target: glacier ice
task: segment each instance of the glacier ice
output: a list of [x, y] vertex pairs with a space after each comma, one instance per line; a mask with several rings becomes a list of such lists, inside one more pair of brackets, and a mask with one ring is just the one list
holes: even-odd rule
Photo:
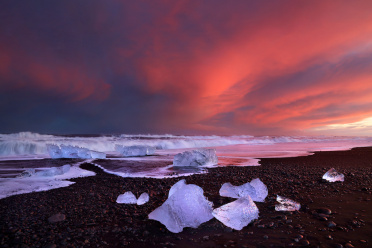
[[277, 199], [276, 200], [280, 203], [275, 205], [275, 210], [278, 211], [296, 211], [300, 209], [301, 205], [298, 203], [288, 198], [287, 198], [277, 195]]
[[225, 197], [238, 198], [249, 196], [253, 201], [260, 202], [264, 202], [264, 201], [268, 194], [268, 191], [266, 186], [260, 179], [256, 178], [251, 181], [239, 186], [235, 186], [228, 182], [223, 184], [219, 192], [220, 195]]
[[218, 163], [218, 158], [217, 158], [215, 149], [197, 149], [199, 150], [186, 151], [181, 153], [175, 154], [173, 162], [173, 166], [197, 166], [210, 165], [214, 165]]
[[220, 195], [225, 197], [238, 198], [249, 196], [254, 200], [258, 199], [257, 198], [256, 191], [254, 187], [248, 182], [244, 184], [239, 186], [235, 186], [228, 182], [223, 184], [219, 192]]
[[174, 233], [178, 233], [182, 231], [184, 227], [188, 227], [197, 228], [201, 224], [208, 221], [213, 218], [212, 211], [213, 211], [212, 207], [213, 203], [207, 200], [203, 193], [203, 189], [196, 185], [190, 184], [180, 183], [173, 191], [165, 202], [159, 207], [149, 214], [149, 219], [157, 220], [158, 221], [165, 225], [168, 230]]
[[343, 174], [338, 172], [333, 168], [332, 168], [326, 172], [323, 176], [322, 179], [324, 179], [330, 182], [334, 182], [339, 181], [343, 182], [344, 180], [344, 176]]
[[148, 202], [149, 200], [149, 195], [146, 193], [142, 193], [139, 197], [137, 201], [137, 205], [142, 205]]
[[123, 157], [133, 157], [142, 156], [153, 155], [155, 152], [155, 148], [150, 146], [144, 146], [140, 145], [128, 146], [116, 145], [115, 147], [116, 151], [120, 153]]
[[119, 195], [116, 201], [117, 203], [132, 204], [137, 204], [137, 199], [135, 195], [130, 191], [128, 191], [123, 194]]
[[47, 144], [47, 149], [51, 158], [57, 159], [58, 158], [71, 158], [92, 159], [90, 158], [98, 159], [96, 158], [102, 159], [106, 158], [106, 154], [101, 152], [93, 151], [86, 148], [76, 147], [78, 146], [65, 145], [61, 145], [60, 147], [57, 145], [51, 144]]
[[186, 181], [187, 180], [183, 179], [179, 181], [173, 185], [170, 189], [168, 194], [168, 198], [175, 192], [182, 187], [186, 185]]
[[259, 211], [256, 205], [253, 201], [249, 195], [239, 198], [239, 199], [227, 204], [213, 210], [212, 215], [217, 219], [227, 226], [233, 229], [240, 230], [244, 227], [248, 225], [251, 221], [258, 218]]
[[264, 202], [266, 197], [267, 197], [268, 193], [268, 191], [267, 186], [258, 178], [254, 178], [250, 183], [251, 186], [253, 186], [256, 192], [256, 199], [253, 199], [254, 201], [259, 202]]
[[24, 171], [18, 175], [17, 174], [17, 178], [24, 178], [33, 176], [35, 173], [35, 169], [31, 168], [27, 168], [29, 169], [25, 169], [25, 171]]

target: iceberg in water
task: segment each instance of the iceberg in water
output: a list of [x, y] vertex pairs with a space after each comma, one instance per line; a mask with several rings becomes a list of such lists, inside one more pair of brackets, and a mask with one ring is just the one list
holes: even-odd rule
[[116, 201], [117, 203], [130, 204], [137, 204], [137, 199], [135, 195], [130, 191], [128, 191], [123, 194], [119, 195]]
[[250, 197], [246, 196], [247, 197], [242, 197], [230, 203], [224, 205], [218, 208], [214, 209], [212, 215], [217, 219], [227, 226], [233, 229], [240, 230], [247, 225], [252, 221], [258, 218], [259, 211], [256, 205]]
[[196, 185], [190, 184], [185, 184], [184, 182], [177, 185], [176, 188], [171, 188], [172, 193], [171, 193], [166, 201], [159, 207], [149, 214], [149, 219], [157, 220], [166, 226], [168, 230], [174, 233], [178, 233], [182, 231], [184, 227], [188, 227], [197, 228], [201, 224], [208, 221], [213, 218], [212, 211], [213, 211], [212, 207], [213, 203], [207, 200], [203, 193], [203, 189]]
[[138, 145], [132, 146], [128, 146], [116, 145], [115, 147], [116, 151], [120, 153], [123, 157], [131, 157], [144, 156], [153, 155], [155, 152], [155, 148], [150, 146], [142, 146]]
[[300, 209], [301, 205], [298, 203], [288, 198], [287, 198], [277, 195], [277, 199], [276, 200], [281, 204], [276, 204], [275, 206], [275, 210], [278, 211], [296, 211]]
[[70, 170], [71, 166], [72, 165], [67, 164], [59, 167], [52, 167], [48, 169], [40, 171], [35, 173], [35, 176], [46, 177], [51, 177], [59, 175], [62, 175], [66, 173]]
[[139, 197], [137, 201], [137, 205], [142, 205], [148, 202], [149, 200], [149, 195], [146, 193], [142, 193]]
[[268, 194], [268, 191], [266, 186], [260, 179], [256, 178], [251, 181], [239, 186], [235, 186], [228, 182], [223, 184], [219, 192], [220, 195], [225, 197], [238, 198], [249, 196], [253, 201], [260, 202], [264, 202], [264, 201]]
[[106, 158], [106, 154], [101, 152], [93, 151], [86, 148], [76, 147], [78, 146], [62, 145], [60, 146], [52, 144], [47, 144], [47, 149], [51, 158], [57, 159], [60, 158], [69, 158], [94, 159], [102, 159]]
[[339, 181], [343, 182], [344, 180], [344, 175], [338, 172], [333, 168], [332, 168], [326, 172], [323, 176], [322, 179], [324, 179], [330, 182], [334, 182]]
[[215, 149], [197, 149], [199, 150], [186, 151], [181, 153], [175, 154], [173, 162], [173, 166], [199, 166], [210, 165], [214, 165], [218, 163], [218, 158], [217, 158]]

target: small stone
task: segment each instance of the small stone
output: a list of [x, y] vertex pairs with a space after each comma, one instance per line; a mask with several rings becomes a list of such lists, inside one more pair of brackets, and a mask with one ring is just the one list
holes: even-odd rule
[[345, 246], [345, 248], [354, 248], [354, 246], [352, 244], [348, 243], [346, 243]]
[[333, 212], [329, 209], [327, 208], [321, 208], [317, 209], [317, 212], [323, 214], [329, 215]]
[[209, 236], [204, 236], [203, 239], [204, 241], [208, 241], [209, 240]]
[[267, 235], [264, 235], [263, 237], [266, 241], [269, 237]]
[[330, 227], [335, 227], [336, 225], [336, 223], [332, 221], [330, 221], [327, 223], [327, 227], [332, 228]]
[[333, 240], [333, 237], [331, 235], [327, 235], [326, 238], [330, 240]]
[[61, 222], [59, 221], [64, 221], [66, 218], [64, 214], [63, 214], [57, 213], [59, 214], [52, 215], [52, 216], [48, 218], [48, 222], [52, 223]]
[[337, 244], [336, 243], [335, 248], [343, 248], [343, 245], [341, 244]]
[[306, 240], [301, 240], [300, 244], [301, 242], [301, 245], [306, 246], [310, 245], [310, 242], [309, 241], [305, 239]]

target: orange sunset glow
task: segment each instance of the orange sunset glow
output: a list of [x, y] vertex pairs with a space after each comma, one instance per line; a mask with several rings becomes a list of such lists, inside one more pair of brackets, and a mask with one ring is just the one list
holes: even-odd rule
[[75, 5], [71, 2], [0, 2], [0, 15], [4, 21], [0, 25], [0, 104], [2, 132], [13, 132], [31, 128], [31, 131], [61, 133], [95, 132], [170, 133], [196, 133], [271, 135], [291, 134], [372, 135], [372, 1], [280, 1], [276, 2], [256, 1], [204, 1], [200, 2], [178, 1], [92, 1], [85, 5]]

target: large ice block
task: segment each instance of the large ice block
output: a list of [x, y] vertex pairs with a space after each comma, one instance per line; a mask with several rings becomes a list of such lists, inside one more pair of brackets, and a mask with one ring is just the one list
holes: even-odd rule
[[115, 148], [117, 152], [122, 153], [120, 154], [124, 157], [129, 157], [146, 156], [154, 154], [155, 150], [155, 148], [150, 146], [142, 146], [138, 145], [132, 146], [128, 146], [116, 145]]
[[217, 158], [215, 149], [197, 149], [199, 150], [186, 151], [181, 153], [175, 154], [173, 162], [173, 166], [199, 166], [210, 165], [214, 165], [218, 163], [218, 158]]
[[277, 195], [277, 199], [276, 200], [281, 204], [276, 204], [275, 206], [275, 210], [278, 211], [296, 211], [300, 209], [301, 205], [298, 203], [288, 198], [287, 198]]
[[251, 186], [253, 186], [256, 192], [256, 199], [253, 199], [253, 201], [260, 202], [264, 202], [266, 197], [267, 197], [268, 193], [268, 191], [267, 186], [258, 178], [254, 178], [250, 183]]
[[339, 181], [343, 182], [344, 180], [344, 175], [338, 172], [333, 168], [332, 168], [326, 172], [323, 176], [322, 178], [330, 182], [334, 182]]
[[187, 180], [183, 179], [179, 181], [173, 185], [170, 189], [168, 194], [168, 198], [175, 192], [182, 187], [186, 185], [186, 181]]
[[220, 195], [225, 197], [238, 198], [249, 196], [255, 201], [258, 199], [257, 196], [255, 188], [254, 188], [249, 182], [239, 186], [235, 186], [228, 182], [228, 183], [223, 184], [219, 192]]
[[137, 205], [142, 205], [148, 202], [149, 200], [149, 195], [146, 193], [142, 193], [139, 197], [137, 201]]
[[157, 220], [158, 221], [165, 225], [168, 230], [174, 233], [178, 233], [182, 231], [184, 227], [188, 227], [197, 228], [201, 224], [208, 221], [213, 218], [212, 211], [212, 203], [207, 200], [203, 194], [203, 189], [196, 185], [180, 183], [165, 202], [159, 207], [149, 214], [149, 219]]
[[47, 149], [51, 158], [57, 159], [58, 158], [78, 158], [85, 159], [98, 158], [102, 159], [106, 158], [106, 154], [101, 152], [93, 151], [86, 148], [76, 147], [78, 146], [63, 145], [59, 146], [52, 144], [47, 144]]
[[135, 195], [130, 191], [128, 191], [123, 194], [119, 195], [116, 201], [117, 203], [130, 204], [137, 204], [137, 199]]
[[216, 209], [214, 209], [212, 215], [217, 219], [227, 226], [233, 229], [240, 230], [244, 227], [248, 225], [251, 221], [258, 218], [259, 211], [256, 205], [253, 201], [249, 196], [245, 196], [238, 199], [230, 203], [224, 205]]

